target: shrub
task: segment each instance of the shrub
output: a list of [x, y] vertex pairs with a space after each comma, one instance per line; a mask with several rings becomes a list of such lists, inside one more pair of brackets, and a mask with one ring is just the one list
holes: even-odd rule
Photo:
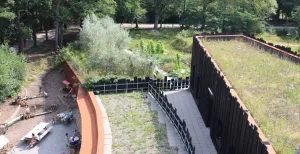
[[[141, 77], [148, 76], [152, 75], [154, 68], [154, 60], [145, 55], [127, 50], [129, 43], [131, 39], [129, 35], [128, 31], [124, 30], [109, 17], [107, 17], [100, 19], [93, 14], [86, 17], [83, 23], [83, 28], [80, 34], [80, 40], [72, 44], [67, 48], [63, 49], [64, 54], [67, 58], [69, 60], [73, 61], [73, 64], [78, 68], [82, 68], [82, 72], [87, 75], [91, 72], [99, 76], [109, 75], [124, 76], [128, 76], [132, 77], [137, 76]], [[155, 48], [153, 46], [152, 50]]]
[[156, 45], [156, 52], [157, 54], [161, 54], [164, 53], [164, 47], [162, 41], [158, 41], [158, 43]]
[[191, 45], [189, 45], [187, 41], [182, 37], [177, 36], [175, 40], [173, 41], [172, 45], [175, 49], [180, 51], [183, 52], [191, 52]]
[[178, 54], [177, 53], [174, 61], [175, 65], [175, 69], [178, 70], [181, 68], [180, 61], [181, 63], [180, 59], [180, 55]]
[[140, 40], [140, 48], [141, 52], [144, 52], [145, 51], [145, 47], [144, 40]]
[[174, 63], [165, 63], [162, 68], [165, 72], [170, 72], [174, 70]]
[[147, 46], [147, 50], [150, 56], [151, 55], [155, 54], [154, 42], [151, 40], [150, 40]]
[[25, 69], [24, 57], [22, 56], [15, 55], [15, 53], [10, 50], [7, 46], [1, 46], [0, 49], [0, 98], [0, 102], [3, 102], [7, 97], [16, 95], [17, 92], [21, 86], [26, 74]]

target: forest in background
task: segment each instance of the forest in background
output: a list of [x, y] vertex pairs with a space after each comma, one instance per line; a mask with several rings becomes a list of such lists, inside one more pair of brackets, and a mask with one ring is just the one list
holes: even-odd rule
[[[76, 23], [81, 25], [85, 16], [93, 12], [99, 17], [109, 16], [119, 23], [135, 23], [137, 29], [139, 23], [154, 23], [153, 29], [160, 29], [160, 23], [177, 23], [181, 24], [182, 28], [189, 28], [189, 27], [205, 31], [235, 33], [239, 32], [256, 34], [264, 31], [265, 25], [291, 25], [300, 27], [300, 1], [296, 0], [226, 0], [86, 0], [84, 1], [78, 0], [3, 0], [0, 3], [0, 44], [7, 44], [11, 45], [18, 44], [18, 51], [23, 51], [22, 40], [30, 38], [34, 39], [34, 46], [36, 46], [36, 33], [40, 31], [44, 31], [48, 34], [49, 29], [56, 29], [55, 34], [55, 48], [61, 48], [63, 44], [63, 33], [68, 24]], [[48, 35], [45, 39], [48, 40]]]

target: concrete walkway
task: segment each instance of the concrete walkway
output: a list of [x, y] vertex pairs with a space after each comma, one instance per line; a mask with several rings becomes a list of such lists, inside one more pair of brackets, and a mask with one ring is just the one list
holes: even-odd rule
[[217, 154], [209, 134], [210, 132], [209, 128], [206, 127], [194, 100], [190, 92], [186, 90], [181, 90], [183, 91], [171, 91], [165, 92], [168, 98], [169, 102], [173, 104], [173, 106], [177, 109], [178, 113], [178, 115], [180, 118], [185, 120], [188, 129], [192, 138], [192, 142], [196, 149], [195, 148], [195, 153], [198, 154]]
[[21, 142], [14, 147], [8, 154], [63, 154], [61, 153], [69, 154], [70, 152], [69, 147], [66, 147], [65, 133], [69, 133], [69, 137], [73, 135], [74, 130], [77, 129], [76, 123], [74, 119], [71, 124], [65, 124], [63, 123], [54, 125], [52, 130], [35, 146], [32, 148], [27, 148], [28, 143]]
[[180, 138], [175, 129], [173, 125], [167, 116], [163, 111], [159, 105], [156, 101], [149, 92], [148, 94], [147, 92], [147, 99], [144, 101], [151, 102], [151, 107], [150, 105], [151, 110], [157, 111], [158, 113], [158, 117], [159, 123], [164, 124], [166, 124], [167, 130], [168, 141], [170, 146], [173, 147], [177, 147], [178, 149], [178, 154], [187, 154], [187, 152], [186, 152], [183, 144], [180, 140]]

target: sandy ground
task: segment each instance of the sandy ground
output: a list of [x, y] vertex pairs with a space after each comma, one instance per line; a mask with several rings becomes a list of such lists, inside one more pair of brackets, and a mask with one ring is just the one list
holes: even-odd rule
[[[58, 108], [57, 110], [49, 114], [44, 115], [35, 117], [27, 120], [22, 120], [14, 124], [8, 128], [8, 130], [4, 136], [9, 140], [9, 145], [17, 145], [22, 137], [28, 132], [33, 129], [36, 125], [43, 121], [47, 122], [51, 122], [54, 117], [59, 113], [70, 109], [73, 111], [75, 120], [78, 125], [75, 124], [77, 129], [79, 125], [81, 128], [80, 116], [77, 104], [71, 97], [65, 98], [62, 96], [66, 93], [60, 90], [63, 86], [62, 82], [64, 79], [64, 72], [57, 70], [46, 70], [36, 76], [35, 75], [36, 80], [28, 85], [28, 87], [23, 87], [20, 93], [21, 97], [28, 96], [34, 96], [39, 94], [39, 87], [42, 86], [42, 90], [48, 93], [48, 98], [38, 98], [30, 100], [26, 100], [26, 102], [30, 107], [31, 114], [41, 113], [50, 109], [52, 105], [56, 105]], [[15, 100], [13, 99], [9, 99], [4, 103], [0, 105], [0, 125], [7, 122], [15, 117], [20, 115], [24, 113], [24, 108], [16, 105], [11, 105], [9, 104]], [[51, 52], [42, 52], [33, 53], [27, 56], [30, 62], [34, 61], [41, 58], [51, 58]], [[39, 48], [43, 48], [45, 44], [41, 44]], [[51, 141], [47, 146], [51, 146], [50, 144], [55, 143]], [[56, 130], [64, 130], [59, 128]], [[64, 134], [64, 132], [60, 132], [60, 134]], [[58, 137], [57, 140], [61, 140]], [[60, 146], [65, 146], [64, 144]]]

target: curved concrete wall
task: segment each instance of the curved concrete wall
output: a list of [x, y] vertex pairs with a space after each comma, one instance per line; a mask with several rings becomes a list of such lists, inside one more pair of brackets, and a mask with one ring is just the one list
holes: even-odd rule
[[93, 92], [88, 92], [84, 89], [82, 85], [83, 81], [79, 76], [74, 69], [72, 69], [68, 62], [64, 62], [64, 70], [66, 78], [69, 81], [75, 86], [74, 90], [76, 95], [77, 95], [77, 101], [80, 112], [82, 124], [82, 144], [80, 152], [80, 154], [103, 154], [104, 152], [104, 129], [102, 112], [100, 108], [96, 99], [96, 97]]

